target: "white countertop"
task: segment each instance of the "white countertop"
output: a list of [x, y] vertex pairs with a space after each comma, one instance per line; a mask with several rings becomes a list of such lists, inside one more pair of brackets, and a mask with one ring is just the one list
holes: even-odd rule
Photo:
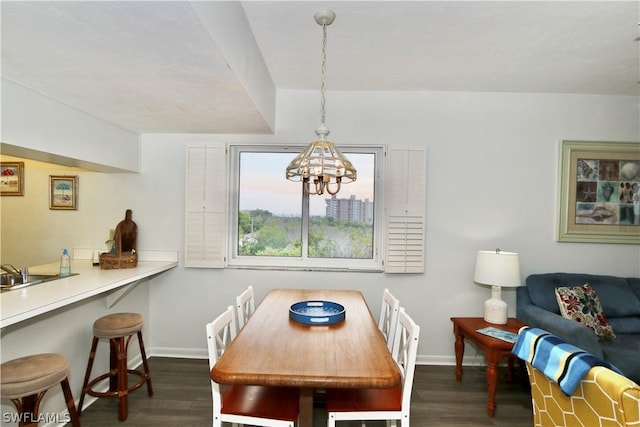
[[[172, 260], [145, 260], [141, 255], [136, 268], [103, 270], [97, 266], [93, 266], [90, 259], [72, 259], [71, 264], [71, 272], [79, 274], [43, 283], [19, 289], [7, 291], [0, 293], [0, 328], [14, 324], [102, 293], [111, 291], [163, 272], [178, 265], [176, 253]], [[30, 274], [58, 274], [59, 262], [39, 266], [29, 267]]]

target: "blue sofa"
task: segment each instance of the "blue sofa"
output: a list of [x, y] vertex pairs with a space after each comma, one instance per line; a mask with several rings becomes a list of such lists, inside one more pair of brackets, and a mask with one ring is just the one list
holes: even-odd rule
[[[517, 288], [517, 318], [530, 326], [541, 328], [582, 349], [612, 363], [629, 378], [640, 385], [640, 278], [626, 278], [610, 276], [569, 273], [549, 273], [545, 274], [533, 274], [527, 277], [525, 286]], [[567, 287], [580, 286], [588, 282], [596, 291], [604, 312], [616, 335], [615, 339], [599, 341], [594, 332], [590, 329], [573, 320], [561, 316], [555, 293], [557, 287]]]

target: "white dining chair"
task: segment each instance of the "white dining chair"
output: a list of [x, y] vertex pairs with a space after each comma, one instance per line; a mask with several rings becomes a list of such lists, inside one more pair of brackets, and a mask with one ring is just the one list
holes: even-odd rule
[[390, 351], [392, 350], [395, 332], [397, 327], [398, 312], [400, 304], [399, 300], [387, 289], [385, 288], [383, 292], [382, 303], [378, 323], [378, 327], [384, 336]]
[[[223, 393], [219, 384], [211, 380], [213, 404], [213, 427], [221, 427], [223, 422], [268, 427], [293, 427], [298, 418], [299, 410], [299, 393], [297, 388], [242, 385], [226, 385]], [[235, 322], [235, 311], [233, 306], [229, 306], [227, 310], [206, 326], [210, 371], [225, 350], [235, 337], [236, 333]]]
[[410, 403], [419, 338], [420, 328], [405, 312], [401, 307], [398, 314], [398, 324], [392, 353], [401, 372], [402, 378], [401, 385], [387, 389], [328, 389], [326, 395], [326, 407], [328, 414], [327, 427], [334, 427], [337, 421], [346, 421], [361, 420], [364, 427], [366, 420], [387, 420], [387, 424], [396, 427], [398, 419], [402, 427], [410, 427]]
[[254, 290], [252, 286], [248, 286], [248, 288], [236, 297], [236, 305], [238, 320], [238, 330], [242, 329], [255, 310]]

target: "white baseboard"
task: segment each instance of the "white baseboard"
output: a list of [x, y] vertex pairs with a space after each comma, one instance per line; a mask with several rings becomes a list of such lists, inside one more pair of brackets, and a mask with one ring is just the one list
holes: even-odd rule
[[[191, 359], [208, 359], [207, 349], [186, 348], [156, 347], [152, 347], [147, 350], [148, 355], [156, 357], [186, 358]], [[455, 356], [445, 356], [417, 355], [416, 365], [430, 365], [455, 366], [456, 363]], [[476, 355], [468, 355], [463, 358], [463, 366], [470, 366], [485, 365], [484, 357]]]
[[208, 359], [208, 353], [207, 349], [183, 348], [157, 347], [152, 347], [147, 351], [151, 356], [158, 357], [182, 358], [195, 359]]
[[[451, 366], [456, 366], [456, 361], [455, 356], [447, 356], [425, 355], [418, 355], [416, 361], [417, 366], [418, 365]], [[464, 356], [462, 362], [463, 366], [482, 366], [486, 365], [484, 357], [476, 355], [471, 355], [467, 356]]]

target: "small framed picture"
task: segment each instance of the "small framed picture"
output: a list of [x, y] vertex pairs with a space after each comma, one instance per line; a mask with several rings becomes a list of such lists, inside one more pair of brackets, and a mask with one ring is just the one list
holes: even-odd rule
[[78, 184], [78, 176], [56, 176], [50, 175], [50, 209], [55, 210], [77, 210]]
[[0, 162], [0, 194], [3, 196], [24, 196], [24, 162]]

